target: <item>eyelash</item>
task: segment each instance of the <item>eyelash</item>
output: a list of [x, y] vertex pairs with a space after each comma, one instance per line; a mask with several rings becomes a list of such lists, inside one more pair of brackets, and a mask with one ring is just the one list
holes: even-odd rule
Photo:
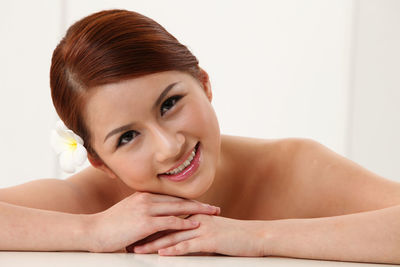
[[[181, 95], [175, 95], [171, 97], [164, 101], [160, 108], [161, 115], [164, 115], [166, 111], [164, 112], [163, 113], [163, 108], [164, 104], [171, 100], [171, 101], [174, 100], [175, 102], [173, 104], [174, 107], [175, 105], [183, 96]], [[170, 107], [167, 111], [171, 108], [173, 107]]]
[[[175, 95], [171, 97], [170, 97], [161, 104], [160, 111], [162, 117], [165, 113], [166, 112], [175, 106], [178, 101], [184, 96], [181, 95]], [[128, 143], [135, 137], [132, 137], [132, 133], [133, 134], [136, 136], [140, 133], [136, 132], [138, 131], [130, 130], [121, 135], [119, 139], [118, 138], [117, 148], [126, 144], [127, 143]], [[170, 102], [168, 101], [173, 101], [173, 103], [171, 107], [164, 111], [164, 107], [165, 103]], [[123, 139], [127, 137], [131, 139], [123, 143]]]

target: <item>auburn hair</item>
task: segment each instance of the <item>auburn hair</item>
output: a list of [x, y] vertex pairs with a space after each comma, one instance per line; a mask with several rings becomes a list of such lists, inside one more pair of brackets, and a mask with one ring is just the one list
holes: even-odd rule
[[196, 58], [189, 50], [159, 24], [153, 20], [136, 12], [115, 9], [97, 12], [78, 21], [71, 26], [53, 52], [50, 73], [50, 83], [52, 100], [56, 111], [67, 127], [83, 138], [87, 151], [97, 158], [96, 153], [90, 144], [90, 134], [83, 115], [88, 93], [93, 87], [163, 71], [174, 70], [187, 72], [200, 81], [204, 79]]

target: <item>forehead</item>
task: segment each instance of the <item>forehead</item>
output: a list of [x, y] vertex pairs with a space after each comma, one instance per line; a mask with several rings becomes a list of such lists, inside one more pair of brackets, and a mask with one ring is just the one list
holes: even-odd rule
[[144, 118], [149, 112], [154, 103], [164, 89], [169, 85], [173, 83], [180, 82], [174, 87], [178, 88], [184, 85], [197, 83], [191, 75], [177, 71], [166, 71], [126, 80], [117, 83], [107, 84], [93, 88], [88, 96], [85, 109], [85, 120], [93, 139], [102, 135], [107, 131], [133, 121], [139, 121]]

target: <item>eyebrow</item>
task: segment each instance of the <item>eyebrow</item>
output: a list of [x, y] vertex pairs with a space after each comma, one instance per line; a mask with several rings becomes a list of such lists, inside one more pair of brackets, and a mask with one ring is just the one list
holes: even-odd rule
[[[163, 99], [174, 86], [180, 82], [174, 82], [176, 83], [169, 84], [163, 91], [159, 96], [155, 102], [153, 106], [153, 110], [154, 109], [160, 104]], [[106, 140], [113, 135], [114, 135], [120, 132], [125, 131], [131, 128], [134, 124], [135, 123], [130, 123], [117, 128], [116, 128], [108, 133], [105, 138], [103, 142], [104, 144]]]

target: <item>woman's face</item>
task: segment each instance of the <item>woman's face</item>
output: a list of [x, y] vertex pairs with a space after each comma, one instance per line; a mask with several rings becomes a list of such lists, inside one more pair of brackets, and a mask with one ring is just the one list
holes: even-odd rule
[[167, 71], [102, 86], [93, 89], [87, 103], [85, 116], [92, 138], [92, 146], [102, 160], [90, 160], [94, 166], [104, 170], [112, 177], [118, 177], [128, 186], [138, 191], [143, 191], [173, 195], [188, 198], [195, 198], [201, 195], [210, 187], [215, 175], [220, 149], [220, 136], [219, 127], [215, 113], [211, 105], [211, 90], [208, 79], [203, 85], [189, 74], [177, 71]]

